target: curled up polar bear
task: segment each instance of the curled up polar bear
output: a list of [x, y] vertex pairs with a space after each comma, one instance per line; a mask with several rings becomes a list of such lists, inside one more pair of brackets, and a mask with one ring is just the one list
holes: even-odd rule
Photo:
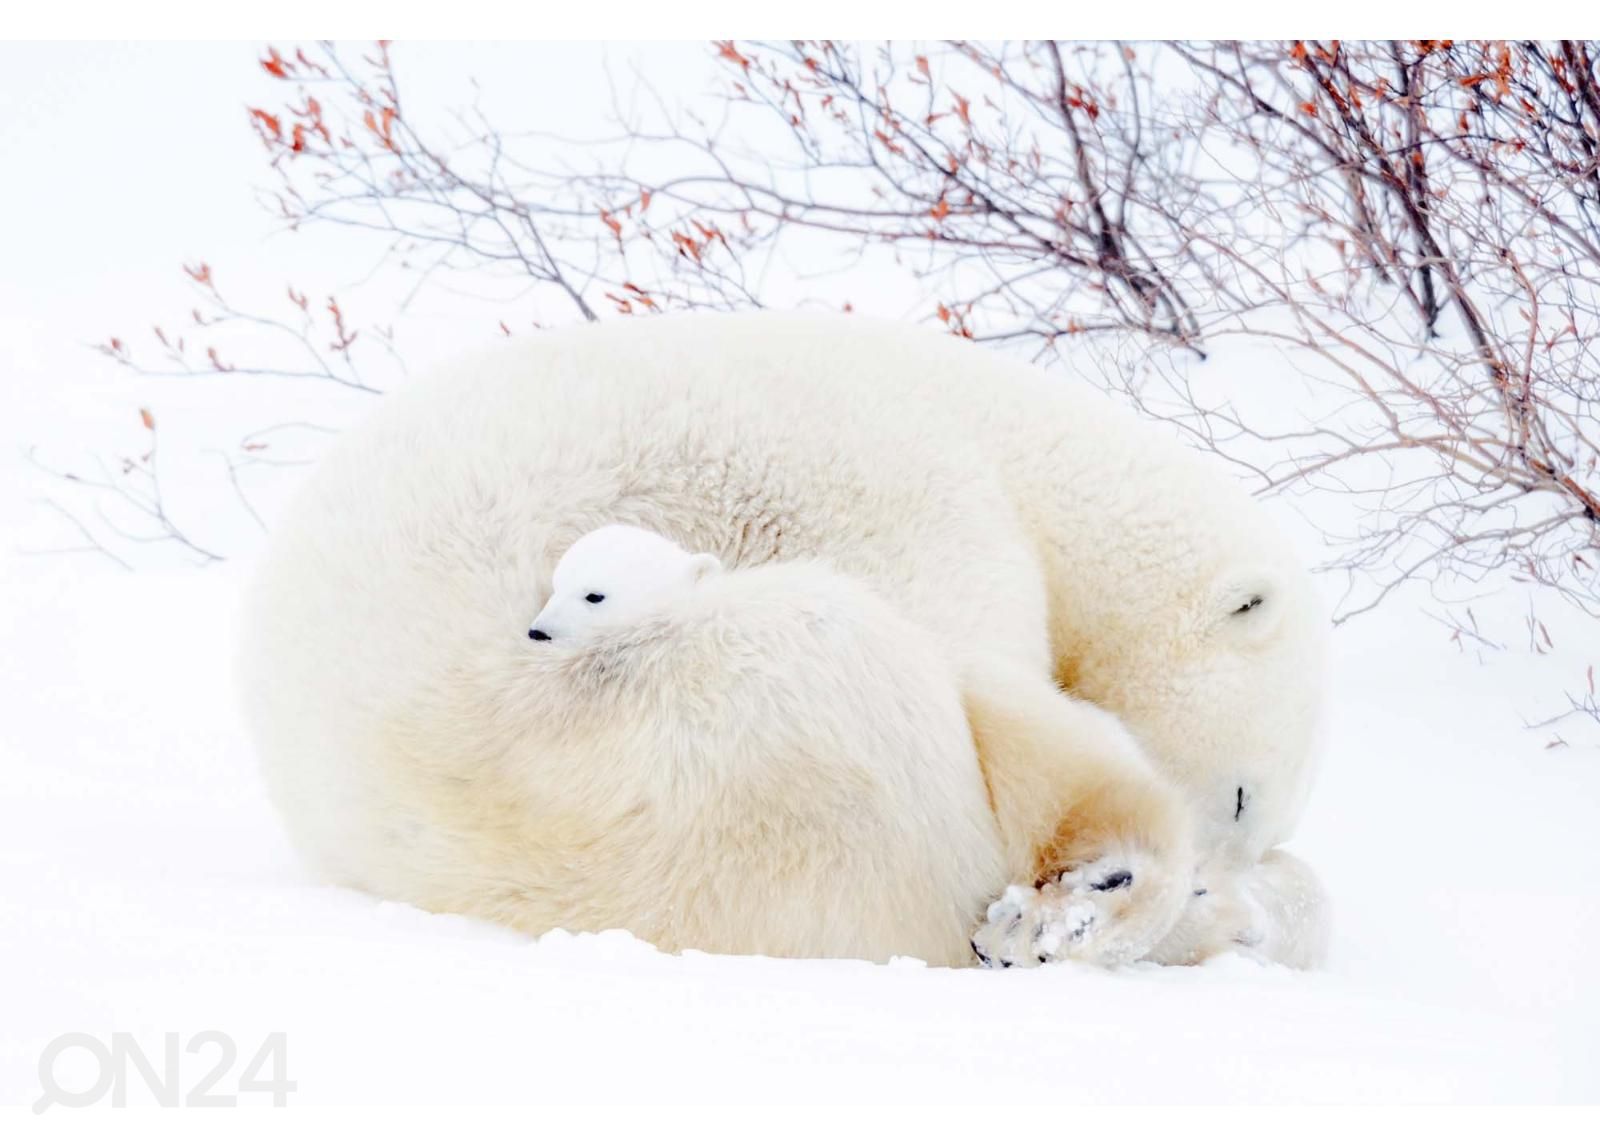
[[329, 878], [433, 909], [477, 914], [529, 930], [626, 928], [666, 948], [1029, 965], [1054, 959], [1193, 961], [1235, 947], [1303, 966], [1319, 956], [1326, 916], [1314, 877], [1278, 847], [1304, 802], [1320, 682], [1321, 622], [1305, 575], [1254, 504], [1227, 478], [1095, 395], [943, 336], [849, 318], [684, 316], [547, 335], [459, 365], [398, 395], [332, 452], [280, 525], [256, 586], [240, 667], [268, 783], [299, 846]]

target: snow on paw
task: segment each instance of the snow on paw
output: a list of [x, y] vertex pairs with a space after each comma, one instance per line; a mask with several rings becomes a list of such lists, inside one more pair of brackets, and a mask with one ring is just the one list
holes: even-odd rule
[[1071, 947], [1082, 942], [1095, 923], [1096, 905], [1080, 897], [1070, 898], [1059, 893], [1059, 887], [1048, 886], [1036, 889], [1012, 885], [989, 907], [985, 922], [973, 936], [972, 947], [981, 965], [998, 967], [1030, 966], [1071, 956]]
[[1071, 959], [1105, 965], [1123, 964], [1142, 956], [1169, 927], [1183, 903], [1172, 894], [1175, 888], [1148, 856], [1112, 855], [1071, 869], [1036, 888], [1012, 886], [989, 909], [985, 921], [972, 937], [973, 950], [982, 965], [1005, 968]]

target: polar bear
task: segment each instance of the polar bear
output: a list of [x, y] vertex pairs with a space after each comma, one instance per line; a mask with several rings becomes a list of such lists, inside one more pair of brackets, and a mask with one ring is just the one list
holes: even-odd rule
[[[483, 914], [526, 927], [624, 925], [669, 946], [708, 942], [672, 928], [683, 867], [628, 892], [660, 903], [621, 900], [607, 855], [647, 848], [651, 786], [596, 744], [581, 749], [558, 714], [538, 704], [525, 605], [530, 584], [548, 601], [557, 559], [587, 532], [613, 521], [648, 528], [735, 571], [819, 560], [869, 593], [911, 632], [900, 670], [950, 672], [995, 829], [999, 860], [976, 845], [954, 861], [1013, 883], [985, 914], [967, 884], [932, 888], [973, 920], [976, 958], [1025, 965], [1062, 957], [1191, 961], [1238, 946], [1298, 965], [1316, 961], [1325, 936], [1325, 908], [1313, 875], [1278, 846], [1293, 830], [1311, 778], [1324, 625], [1306, 574], [1259, 508], [1223, 473], [1092, 392], [944, 335], [849, 317], [689, 315], [551, 333], [462, 362], [389, 398], [373, 419], [338, 443], [280, 523], [257, 580], [240, 661], [247, 704], [269, 785], [300, 847], [332, 878], [427, 906]], [[814, 930], [780, 939], [727, 932], [715, 948], [817, 953], [903, 952], [943, 962], [975, 956], [929, 940], [925, 895], [883, 934], [842, 904], [871, 898], [857, 881], [800, 909]], [[749, 848], [728, 838], [725, 849], [694, 852], [720, 872]], [[753, 813], [751, 832], [788, 814], [782, 801]], [[920, 794], [900, 808], [907, 823], [930, 813]], [[839, 828], [883, 829], [854, 819], [841, 799]], [[834, 919], [866, 929], [846, 940]], [[760, 897], [758, 871], [742, 886]]]

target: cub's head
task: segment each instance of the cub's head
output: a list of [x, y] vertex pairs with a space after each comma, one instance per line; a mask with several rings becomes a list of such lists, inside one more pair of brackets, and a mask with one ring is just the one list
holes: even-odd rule
[[660, 535], [634, 526], [607, 525], [582, 536], [563, 554], [554, 571], [552, 595], [533, 622], [528, 635], [533, 641], [564, 641], [576, 639], [603, 628], [632, 623], [646, 616], [721, 568], [720, 560], [710, 553], [691, 554]]

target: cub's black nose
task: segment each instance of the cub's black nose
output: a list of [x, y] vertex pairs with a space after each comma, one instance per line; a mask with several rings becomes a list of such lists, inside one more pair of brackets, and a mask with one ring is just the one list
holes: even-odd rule
[[531, 639], [537, 641], [547, 641], [551, 639], [548, 633], [538, 629], [531, 629], [528, 634]]

